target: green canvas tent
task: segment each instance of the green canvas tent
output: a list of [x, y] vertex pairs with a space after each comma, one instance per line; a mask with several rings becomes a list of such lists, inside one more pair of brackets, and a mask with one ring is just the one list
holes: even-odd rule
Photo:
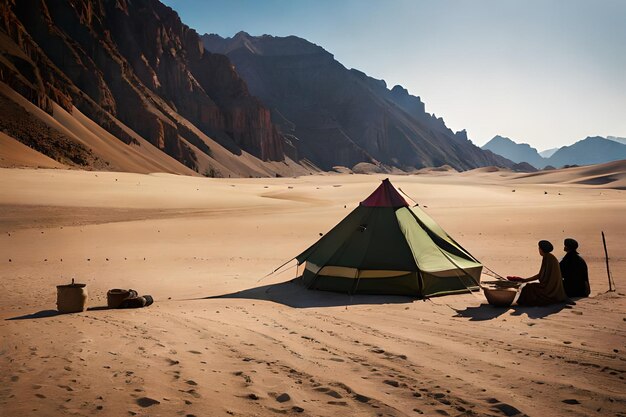
[[411, 207], [390, 182], [386, 178], [379, 187], [353, 211], [330, 231], [297, 257], [298, 265], [305, 263], [302, 279], [307, 288], [352, 293], [411, 295], [421, 297], [465, 292], [478, 289], [482, 265], [445, 232], [436, 222], [417, 206]]

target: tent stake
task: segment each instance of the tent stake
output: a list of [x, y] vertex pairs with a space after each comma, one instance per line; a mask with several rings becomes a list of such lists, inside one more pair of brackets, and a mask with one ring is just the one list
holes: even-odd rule
[[606, 244], [605, 235], [603, 231], [601, 231], [602, 238], [605, 256], [605, 259], [607, 272], [609, 287], [609, 292], [613, 292], [610, 272], [609, 265], [609, 259]]

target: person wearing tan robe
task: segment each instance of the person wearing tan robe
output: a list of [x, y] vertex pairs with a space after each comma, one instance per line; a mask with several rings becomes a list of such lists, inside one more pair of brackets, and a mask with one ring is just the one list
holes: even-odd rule
[[522, 287], [520, 295], [516, 304], [523, 306], [542, 306], [564, 302], [568, 298], [565, 292], [561, 275], [559, 263], [555, 256], [550, 253], [553, 249], [552, 243], [543, 240], [539, 242], [539, 252], [542, 257], [542, 261], [539, 273], [531, 277], [519, 280], [522, 282], [540, 281], [536, 283], [528, 283]]

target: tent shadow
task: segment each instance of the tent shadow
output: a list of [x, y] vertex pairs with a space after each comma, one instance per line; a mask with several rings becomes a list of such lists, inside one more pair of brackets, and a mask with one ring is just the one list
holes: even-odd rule
[[463, 317], [470, 318], [470, 321], [482, 321], [494, 319], [511, 310], [511, 316], [521, 316], [525, 314], [531, 319], [541, 319], [553, 314], [555, 314], [565, 309], [571, 309], [574, 304], [576, 303], [570, 302], [537, 307], [530, 307], [517, 305], [506, 307], [498, 307], [487, 304], [482, 304], [476, 307], [468, 307], [464, 310], [456, 310], [457, 314], [454, 317]]
[[296, 308], [333, 307], [355, 305], [390, 304], [412, 303], [416, 298], [412, 297], [395, 295], [371, 295], [357, 294], [353, 295], [324, 291], [310, 290], [300, 284], [299, 279], [297, 278], [290, 281], [256, 287], [233, 293], [199, 298], [197, 299], [238, 299], [261, 300], [273, 302]]

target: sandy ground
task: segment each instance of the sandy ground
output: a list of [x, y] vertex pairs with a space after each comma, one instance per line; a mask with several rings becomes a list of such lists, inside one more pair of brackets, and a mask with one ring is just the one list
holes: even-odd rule
[[[461, 174], [444, 172], [391, 178], [478, 259], [500, 274], [530, 276], [539, 270], [536, 241], [549, 238], [556, 246], [555, 255], [562, 256], [560, 243], [564, 237], [575, 237], [590, 268], [592, 297], [576, 301], [576, 305], [541, 308], [497, 308], [487, 305], [482, 293], [450, 296], [424, 301], [403, 297], [346, 295], [311, 291], [289, 281], [297, 275], [295, 266], [263, 279], [268, 272], [312, 244], [374, 190], [382, 176], [316, 175], [299, 178], [249, 179], [209, 179], [160, 174], [148, 175], [54, 170], [0, 169], [0, 416], [226, 416], [307, 415], [311, 416], [516, 415], [626, 416], [626, 390], [626, 190], [605, 188], [611, 181], [584, 181], [584, 174], [556, 172], [558, 183], [545, 176], [527, 177], [485, 169]], [[76, 314], [56, 315], [56, 286], [74, 278], [87, 284], [92, 310]], [[132, 288], [155, 297], [155, 305], [139, 310], [105, 310], [107, 288]], [[600, 231], [605, 230], [617, 292], [609, 294]]]

